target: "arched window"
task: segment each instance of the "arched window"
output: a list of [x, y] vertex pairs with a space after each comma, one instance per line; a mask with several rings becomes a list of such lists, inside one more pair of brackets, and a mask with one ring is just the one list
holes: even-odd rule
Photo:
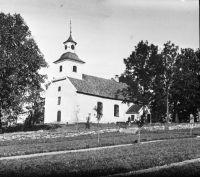
[[62, 64], [59, 69], [60, 72], [62, 72]]
[[114, 115], [115, 117], [119, 117], [119, 105], [114, 105]]
[[73, 66], [73, 72], [77, 72], [77, 66]]
[[98, 115], [102, 115], [103, 113], [103, 103], [101, 102], [97, 102], [97, 113]]
[[61, 111], [58, 111], [57, 114], [57, 122], [60, 122], [61, 120]]

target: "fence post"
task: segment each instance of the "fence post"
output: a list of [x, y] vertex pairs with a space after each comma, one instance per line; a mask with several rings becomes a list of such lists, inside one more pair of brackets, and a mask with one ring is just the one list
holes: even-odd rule
[[191, 122], [190, 127], [190, 136], [192, 136], [192, 134], [193, 124]]

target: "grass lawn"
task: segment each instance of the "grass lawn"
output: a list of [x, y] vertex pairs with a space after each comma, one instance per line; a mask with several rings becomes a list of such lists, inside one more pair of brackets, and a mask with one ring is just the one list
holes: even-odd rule
[[[9, 160], [0, 161], [0, 175], [3, 176], [21, 176], [19, 177], [28, 176], [71, 176], [75, 177], [78, 176], [101, 176], [114, 174], [140, 170], [172, 163], [186, 160], [191, 159], [200, 158], [200, 138], [188, 138], [186, 139], [177, 139], [159, 142], [155, 143], [137, 144], [132, 145], [132, 146], [94, 151], [81, 152], [68, 154], [46, 156], [42, 157], [36, 157], [27, 159]], [[199, 172], [199, 169], [194, 168]]]
[[123, 174], [116, 175], [113, 177], [132, 177], [130, 176], [139, 177], [172, 177], [176, 176], [187, 177], [199, 177], [200, 173], [200, 162], [195, 162], [187, 164], [186, 164], [179, 166], [170, 167], [165, 169], [161, 169], [145, 173], [135, 174], [132, 173], [128, 174], [127, 173], [122, 175]]
[[[137, 142], [138, 138], [138, 135], [122, 133], [118, 132], [115, 132], [111, 133], [104, 133], [100, 135], [100, 144], [97, 144], [97, 135], [87, 135], [72, 137], [49, 139], [40, 139], [20, 140], [16, 140], [0, 142], [0, 157], [19, 155], [38, 153], [55, 151], [68, 150], [88, 148], [100, 146], [105, 146], [123, 144], [133, 143]], [[188, 138], [193, 137], [199, 134], [200, 130], [200, 129], [194, 129], [192, 135], [190, 134], [190, 130], [186, 129], [184, 130], [162, 131], [157, 131], [151, 132], [145, 131], [141, 131], [141, 141], [145, 141], [165, 139]]]

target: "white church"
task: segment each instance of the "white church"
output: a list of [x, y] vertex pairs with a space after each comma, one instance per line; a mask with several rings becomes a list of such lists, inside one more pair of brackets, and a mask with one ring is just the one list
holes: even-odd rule
[[75, 51], [77, 43], [72, 39], [71, 30], [71, 25], [70, 28], [70, 35], [68, 39], [64, 42], [64, 46], [66, 51], [62, 54], [60, 58], [54, 62], [56, 66], [57, 73], [55, 74], [54, 79], [50, 82], [45, 94], [45, 114], [44, 123], [69, 123], [82, 122], [86, 122], [86, 118], [91, 113], [91, 122], [95, 123], [97, 120], [94, 114], [95, 114], [94, 107], [101, 107], [103, 115], [99, 123], [108, 123], [125, 122], [129, 119], [134, 120], [138, 118], [138, 115], [142, 115], [142, 110], [140, 106], [134, 105], [131, 103], [127, 104], [123, 103], [124, 99], [125, 99], [120, 91], [126, 87], [125, 83], [120, 83], [117, 77], [110, 79], [106, 79], [85, 74], [82, 73], [82, 69], [86, 63], [78, 57]]

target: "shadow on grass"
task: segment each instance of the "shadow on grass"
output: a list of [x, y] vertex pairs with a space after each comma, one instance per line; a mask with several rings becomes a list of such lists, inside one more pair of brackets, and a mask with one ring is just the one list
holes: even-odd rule
[[94, 177], [105, 176], [128, 172], [127, 169], [123, 168], [115, 168], [111, 169], [104, 169], [86, 170], [78, 171], [75, 170], [71, 171], [67, 169], [64, 171], [59, 171], [59, 170], [51, 172], [38, 172], [38, 173], [34, 171], [30, 172], [29, 170], [28, 174], [26, 171], [21, 171], [17, 173], [16, 171], [1, 172], [2, 177], [34, 177], [66, 177]]
[[21, 171], [20, 173], [12, 172], [2, 173], [3, 177], [14, 177], [12, 176], [19, 177], [33, 177], [31, 176], [38, 177], [101, 177], [105, 176], [113, 175], [116, 177], [133, 177], [131, 176], [138, 177], [158, 177], [162, 176], [166, 177], [179, 176], [185, 177], [185, 176], [189, 177], [190, 176], [199, 176], [200, 172], [200, 168], [193, 165], [194, 166], [189, 165], [189, 167], [172, 167], [168, 169], [164, 169], [158, 170], [151, 172], [146, 173], [134, 174], [128, 173], [127, 169], [123, 168], [108, 169], [102, 170], [98, 170], [86, 171], [88, 170], [82, 171], [68, 171], [70, 170], [62, 171], [59, 172], [59, 171], [48, 173], [36, 173], [33, 171], [34, 172], [28, 174], [24, 171], [25, 172]]

